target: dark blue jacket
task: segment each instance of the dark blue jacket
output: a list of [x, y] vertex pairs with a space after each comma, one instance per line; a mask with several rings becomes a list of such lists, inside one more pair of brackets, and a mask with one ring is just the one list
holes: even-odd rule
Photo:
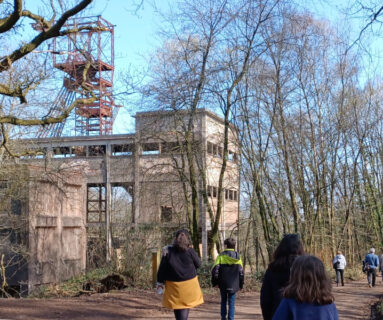
[[239, 253], [231, 249], [226, 249], [218, 256], [214, 264], [212, 271], [212, 285], [214, 286], [218, 285], [221, 291], [230, 293], [234, 293], [243, 288], [244, 280], [244, 272], [242, 266], [242, 262]]
[[306, 303], [300, 303], [293, 299], [288, 299], [284, 298], [278, 307], [272, 319], [273, 320], [338, 320], [338, 313], [336, 307], [334, 303], [323, 305], [312, 304]]

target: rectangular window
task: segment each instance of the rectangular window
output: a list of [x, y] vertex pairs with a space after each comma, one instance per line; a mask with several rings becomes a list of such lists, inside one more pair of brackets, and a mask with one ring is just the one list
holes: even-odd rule
[[213, 193], [212, 191], [213, 197], [213, 198], [217, 198], [217, 187], [212, 187]]
[[211, 197], [212, 195], [212, 187], [211, 186], [207, 186], [207, 193], [208, 197]]
[[22, 204], [20, 199], [11, 199], [11, 213], [15, 215], [21, 215], [22, 211]]
[[53, 158], [62, 158], [71, 157], [71, 147], [67, 146], [63, 147], [57, 147], [53, 149]]
[[172, 219], [172, 207], [170, 206], [161, 206], [161, 222], [170, 222]]
[[214, 144], [210, 142], [207, 142], [207, 153], [211, 155], [215, 154], [214, 153]]
[[142, 154], [145, 155], [152, 155], [159, 154], [160, 152], [159, 147], [159, 143], [145, 143], [143, 144], [142, 145]]
[[95, 145], [93, 146], [88, 146], [88, 154], [90, 157], [97, 156], [104, 156], [106, 152], [106, 146], [104, 145]]
[[106, 187], [102, 184], [89, 184], [87, 192], [87, 223], [98, 222], [105, 222], [106, 206]]
[[217, 156], [221, 158], [223, 157], [223, 148], [219, 146], [218, 145], [217, 152], [218, 150], [217, 155]]
[[181, 150], [180, 144], [177, 142], [166, 142], [162, 144], [162, 146], [161, 153], [168, 154], [179, 153]]
[[75, 157], [85, 157], [86, 155], [86, 151], [85, 146], [73, 146], [72, 148], [72, 152]]
[[112, 150], [112, 156], [129, 156], [133, 155], [134, 145], [132, 144], [115, 144], [111, 146]]

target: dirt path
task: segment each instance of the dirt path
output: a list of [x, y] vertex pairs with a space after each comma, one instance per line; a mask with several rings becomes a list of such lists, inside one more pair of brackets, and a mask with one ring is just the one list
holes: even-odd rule
[[[49, 320], [64, 319], [100, 320], [109, 319], [174, 319], [172, 312], [161, 308], [160, 298], [154, 292], [140, 291], [100, 294], [72, 299], [50, 299], [46, 300], [22, 299], [0, 299], [0, 320], [7, 319]], [[340, 319], [349, 320], [369, 319], [370, 304], [378, 299], [383, 293], [383, 285], [379, 284], [376, 288], [368, 288], [366, 282], [352, 282], [343, 287], [334, 288], [336, 303], [340, 315]], [[259, 304], [259, 293], [240, 293], [237, 299], [236, 310], [236, 319], [262, 319]], [[218, 295], [205, 295], [205, 304], [190, 311], [189, 319], [199, 319], [204, 320], [219, 319], [219, 299]]]

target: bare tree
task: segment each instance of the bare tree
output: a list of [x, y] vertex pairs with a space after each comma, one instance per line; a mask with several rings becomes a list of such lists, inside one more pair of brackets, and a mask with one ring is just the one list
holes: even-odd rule
[[[38, 57], [34, 52], [44, 47], [51, 39], [72, 34], [84, 30], [89, 30], [90, 26], [84, 26], [69, 28], [65, 25], [70, 18], [80, 13], [88, 7], [92, 0], [85, 0], [75, 3], [71, 6], [69, 2], [57, 1], [51, 1], [49, 6], [45, 8], [46, 15], [37, 14], [29, 10], [21, 0], [14, 0], [0, 3], [2, 15], [0, 22], [0, 39], [3, 45], [0, 51], [0, 119], [2, 142], [1, 146], [7, 149], [9, 153], [14, 154], [6, 147], [9, 140], [7, 126], [16, 128], [22, 126], [46, 125], [52, 123], [62, 122], [77, 105], [84, 103], [89, 103], [96, 99], [90, 88], [86, 86], [84, 81], [80, 85], [86, 97], [76, 100], [56, 117], [44, 117], [44, 110], [38, 110], [38, 104], [29, 103], [29, 99], [34, 99], [51, 72], [45, 68], [47, 61]], [[17, 29], [22, 26], [29, 28], [32, 39], [20, 34]], [[86, 78], [87, 71], [90, 66], [90, 61], [83, 71], [83, 80]], [[17, 41], [11, 41], [14, 37]]]

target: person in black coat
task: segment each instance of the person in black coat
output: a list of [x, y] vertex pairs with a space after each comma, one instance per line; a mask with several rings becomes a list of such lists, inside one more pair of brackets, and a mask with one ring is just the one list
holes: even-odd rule
[[303, 245], [298, 234], [286, 234], [283, 238], [276, 249], [273, 255], [273, 260], [269, 265], [265, 273], [261, 289], [260, 303], [264, 320], [271, 320], [276, 310], [282, 299], [282, 289], [287, 286], [290, 275], [290, 269], [296, 257], [304, 254]]
[[197, 270], [200, 266], [201, 262], [197, 254], [191, 246], [190, 236], [187, 230], [181, 229], [176, 233], [173, 245], [166, 247], [166, 254], [163, 255], [157, 274], [157, 290], [165, 288], [162, 301], [162, 305], [167, 308], [173, 309], [176, 320], [187, 320], [189, 315], [189, 310], [194, 307], [203, 303], [203, 296], [200, 287], [197, 274]]

